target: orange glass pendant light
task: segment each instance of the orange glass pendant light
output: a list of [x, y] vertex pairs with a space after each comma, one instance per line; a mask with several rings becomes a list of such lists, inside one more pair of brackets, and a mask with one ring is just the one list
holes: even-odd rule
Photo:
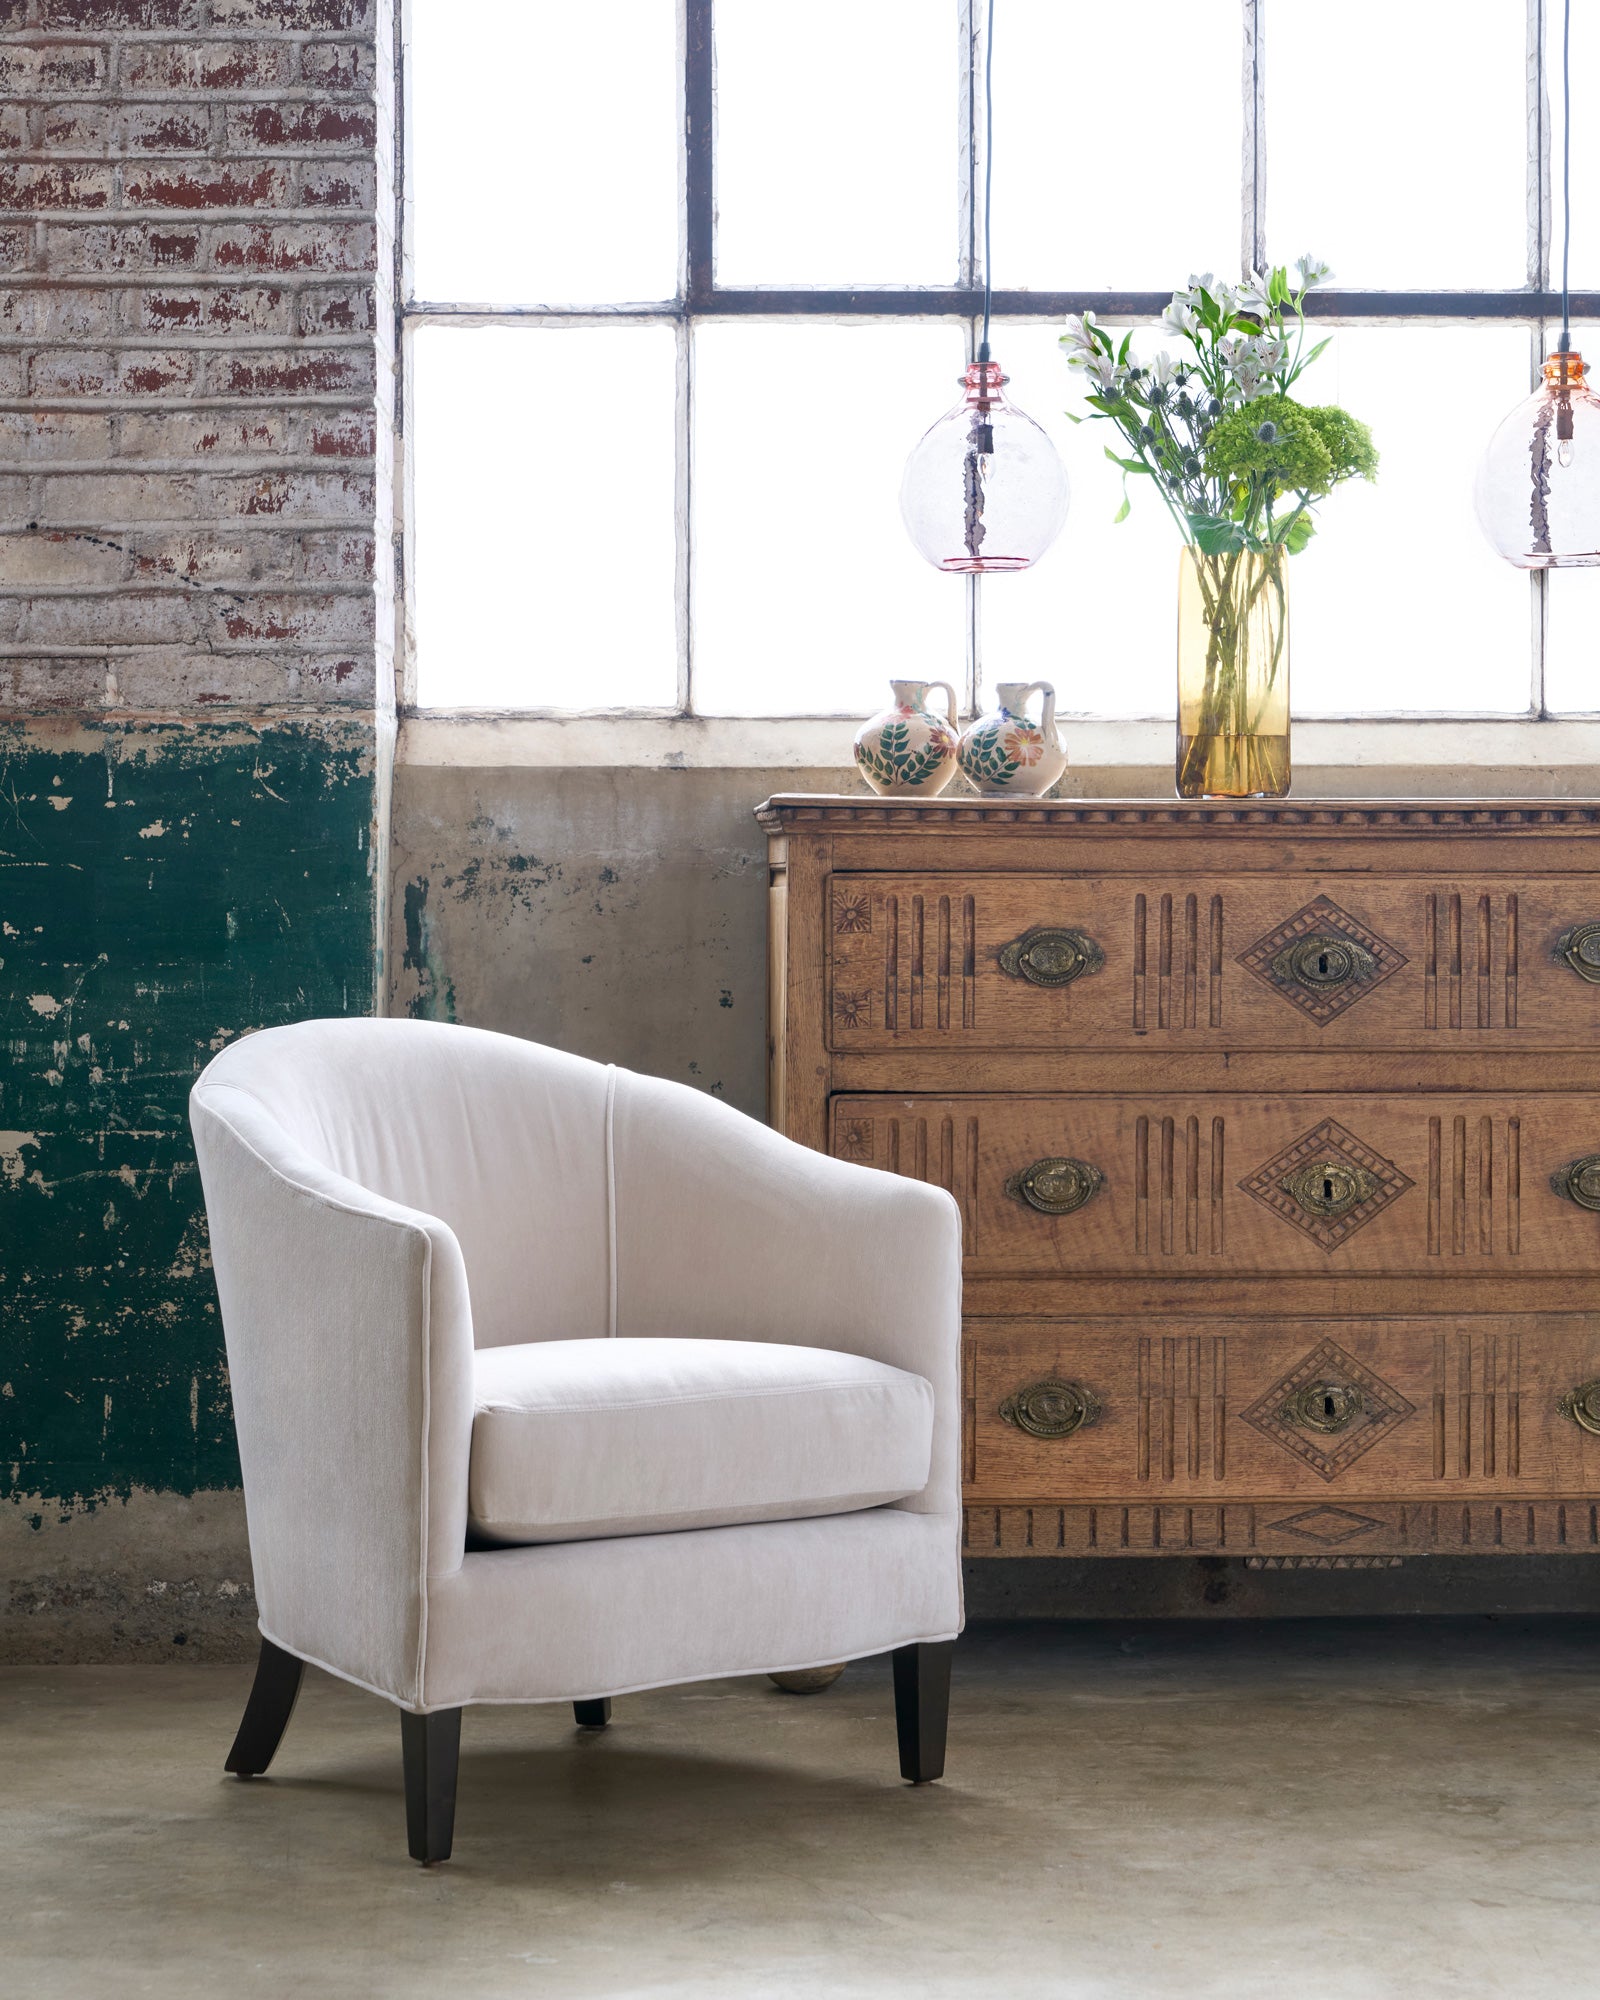
[[962, 399], [922, 437], [906, 462], [900, 492], [901, 517], [916, 548], [935, 567], [948, 572], [985, 575], [1027, 570], [1050, 548], [1065, 521], [1070, 498], [1066, 471], [1049, 437], [1038, 424], [1004, 397], [1005, 374], [991, 358], [989, 338], [991, 301], [992, 65], [994, 0], [989, 0], [985, 69], [984, 315], [978, 358], [966, 367]]
[[1589, 384], [1583, 356], [1572, 347], [1569, 319], [1570, 185], [1570, 0], [1565, 0], [1562, 90], [1565, 102], [1563, 177], [1562, 325], [1557, 349], [1543, 362], [1541, 386], [1509, 413], [1494, 433], [1479, 465], [1474, 500], [1481, 527], [1495, 550], [1515, 566], [1529, 570], [1600, 566], [1600, 399]]

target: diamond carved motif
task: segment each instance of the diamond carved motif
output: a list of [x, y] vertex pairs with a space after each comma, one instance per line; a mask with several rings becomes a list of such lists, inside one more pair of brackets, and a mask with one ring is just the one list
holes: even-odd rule
[[1271, 1529], [1291, 1534], [1327, 1547], [1335, 1547], [1381, 1527], [1382, 1521], [1340, 1508], [1320, 1506], [1266, 1525]]
[[[1326, 1026], [1409, 962], [1404, 953], [1325, 896], [1318, 896], [1238, 956], [1239, 962], [1319, 1027]], [[1332, 950], [1296, 955], [1298, 947], [1326, 939]]]
[[[1414, 1405], [1330, 1338], [1322, 1342], [1240, 1414], [1259, 1434], [1301, 1459], [1325, 1480], [1332, 1480], [1414, 1414]], [[1342, 1390], [1358, 1405], [1343, 1427], [1331, 1432], [1309, 1429], [1295, 1414], [1303, 1405], [1304, 1391], [1326, 1385]], [[1316, 1540], [1342, 1540], [1362, 1531], [1363, 1517], [1346, 1514], [1350, 1534], [1317, 1531], [1334, 1526], [1324, 1518], [1339, 1511], [1319, 1508], [1276, 1525]]]
[[[1333, 1119], [1327, 1119], [1255, 1170], [1238, 1187], [1328, 1251], [1332, 1252], [1415, 1184], [1396, 1166]], [[1320, 1180], [1327, 1186], [1327, 1200], [1319, 1199], [1314, 1190]]]

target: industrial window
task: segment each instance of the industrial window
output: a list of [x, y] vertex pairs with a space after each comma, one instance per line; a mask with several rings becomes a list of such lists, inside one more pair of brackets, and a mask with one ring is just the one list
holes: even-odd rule
[[[1301, 716], [1576, 714], [1600, 709], [1600, 574], [1521, 575], [1492, 556], [1471, 514], [1474, 463], [1554, 335], [1552, 156], [1559, 158], [1559, 23], [1539, 0], [1340, 0], [1146, 0], [1130, 14], [1069, 0], [999, 0], [994, 63], [994, 348], [1016, 401], [1056, 436], [1074, 485], [1066, 531], [1036, 572], [979, 583], [935, 573], [913, 552], [897, 517], [900, 465], [922, 430], [953, 402], [981, 309], [982, 0], [856, 0], [845, 10], [769, 0], [412, 0], [406, 65], [407, 296], [402, 314], [408, 696], [419, 708], [712, 716], [867, 715], [891, 673], [951, 679], [972, 698], [994, 678], [1052, 678], [1066, 713], [1116, 719], [1170, 714], [1177, 543], [1168, 518], [1144, 493], [1126, 522], [1100, 430], [1070, 423], [1082, 386], [1056, 347], [1063, 314], [1088, 307], [1153, 350], [1160, 306], [1197, 269], [1225, 275], [1314, 252], [1335, 274], [1312, 308], [1336, 336], [1304, 386], [1369, 421], [1383, 459], [1377, 485], [1343, 490], [1293, 571], [1295, 710]], [[1595, 345], [1600, 287], [1600, 208], [1580, 200], [1571, 240], [1576, 345]], [[1574, 71], [1600, 69], [1600, 9], [1576, 9]], [[1574, 187], [1600, 178], [1600, 124], [1574, 131]]]

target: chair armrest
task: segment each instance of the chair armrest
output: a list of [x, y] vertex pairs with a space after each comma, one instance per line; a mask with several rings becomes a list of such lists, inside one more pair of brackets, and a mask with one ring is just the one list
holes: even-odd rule
[[822, 1156], [697, 1091], [619, 1071], [613, 1113], [616, 1333], [783, 1341], [864, 1355], [927, 1378], [935, 1392], [934, 1472], [929, 1487], [913, 1506], [937, 1512], [959, 1506], [961, 1231], [958, 1205], [943, 1189]]
[[420, 1700], [428, 1582], [459, 1569], [464, 1552], [471, 1425], [473, 1334], [465, 1271], [453, 1232], [438, 1219], [383, 1199], [330, 1171], [297, 1146], [252, 1094], [230, 1085], [200, 1083], [191, 1097], [191, 1118], [206, 1200], [243, 1473], [255, 1585], [263, 1630], [282, 1646], [404, 1702]]

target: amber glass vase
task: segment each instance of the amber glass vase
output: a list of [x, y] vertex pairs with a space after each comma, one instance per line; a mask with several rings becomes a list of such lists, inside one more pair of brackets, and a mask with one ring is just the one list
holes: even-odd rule
[[1206, 554], [1190, 544], [1182, 552], [1179, 578], [1177, 791], [1180, 797], [1244, 798], [1285, 796], [1290, 788], [1289, 642], [1286, 550]]

